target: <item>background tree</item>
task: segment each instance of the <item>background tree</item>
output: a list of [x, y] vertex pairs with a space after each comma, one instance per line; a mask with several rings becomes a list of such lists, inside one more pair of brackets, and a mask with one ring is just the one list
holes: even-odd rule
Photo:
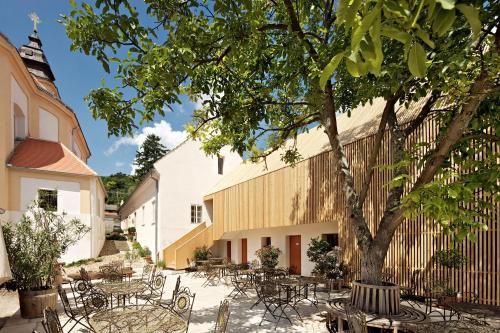
[[[135, 127], [135, 116], [148, 121], [156, 114], [165, 115], [165, 111], [185, 93], [195, 100], [210, 95], [196, 112], [189, 130], [191, 135], [202, 140], [206, 153], [215, 154], [226, 144], [241, 154], [246, 153], [254, 161], [284, 147], [283, 160], [293, 165], [301, 158], [294, 144], [295, 136], [318, 123], [328, 136], [345, 196], [348, 214], [362, 255], [362, 279], [369, 283], [379, 283], [384, 259], [395, 231], [407, 216], [424, 213], [462, 240], [480, 225], [473, 217], [483, 206], [475, 201], [474, 191], [480, 188], [498, 194], [498, 185], [492, 179], [499, 166], [494, 160], [479, 164], [473, 151], [463, 154], [464, 147], [487, 147], [486, 142], [497, 139], [477, 136], [478, 144], [471, 145], [470, 135], [485, 133], [486, 128], [499, 128], [491, 107], [485, 107], [481, 115], [477, 111], [485, 98], [494, 99], [498, 90], [498, 51], [500, 40], [495, 13], [499, 12], [496, 2], [437, 0], [396, 1], [388, 0], [359, 1], [307, 0], [215, 1], [145, 0], [148, 17], [142, 17], [127, 0], [97, 0], [91, 5], [84, 3], [62, 19], [72, 43], [71, 48], [96, 57], [108, 71], [112, 68], [121, 84], [112, 88], [104, 86], [92, 91], [86, 99], [95, 117], [106, 119], [110, 134], [130, 134]], [[367, 165], [367, 176], [361, 184], [355, 184], [338, 135], [336, 115], [381, 95], [386, 103]], [[393, 180], [388, 189], [387, 203], [376, 232], [370, 232], [363, 210], [385, 130], [390, 132], [391, 147]], [[439, 134], [434, 141], [421, 143], [422, 149], [405, 150], [405, 139], [432, 113], [439, 117]], [[426, 103], [410, 124], [399, 124], [395, 106], [426, 97]], [[416, 180], [409, 184], [408, 167], [413, 160], [418, 160], [419, 172]], [[463, 170], [472, 165], [478, 178], [456, 177], [457, 170]], [[429, 195], [446, 195], [434, 206]], [[475, 205], [473, 211], [461, 209], [463, 201]]]
[[135, 171], [135, 179], [140, 180], [154, 168], [154, 163], [164, 156], [168, 151], [164, 145], [160, 142], [161, 138], [154, 134], [148, 134], [145, 140], [141, 146], [137, 151], [134, 163], [137, 167]]
[[120, 172], [110, 175], [101, 177], [104, 185], [108, 194], [106, 201], [107, 204], [111, 204], [120, 205], [121, 202], [126, 200], [135, 188], [137, 184], [136, 179], [132, 176]]

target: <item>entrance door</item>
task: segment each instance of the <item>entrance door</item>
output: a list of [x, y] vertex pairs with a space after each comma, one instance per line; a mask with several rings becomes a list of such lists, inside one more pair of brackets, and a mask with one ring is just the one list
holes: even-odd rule
[[243, 239], [241, 239], [241, 262], [242, 264], [246, 264], [248, 263], [247, 254], [247, 239], [245, 238]]
[[294, 236], [289, 236], [289, 260], [291, 272], [293, 274], [300, 275], [301, 273], [301, 236], [299, 235], [292, 235]]
[[231, 261], [231, 241], [227, 241], [226, 244], [226, 256], [229, 261]]

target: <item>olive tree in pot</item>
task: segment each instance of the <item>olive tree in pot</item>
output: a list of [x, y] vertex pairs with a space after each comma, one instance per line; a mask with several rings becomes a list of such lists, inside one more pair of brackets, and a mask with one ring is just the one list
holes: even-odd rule
[[278, 265], [279, 261], [279, 257], [282, 253], [280, 249], [271, 245], [267, 245], [256, 251], [255, 253], [258, 257], [260, 261], [263, 268], [272, 269], [276, 267]]
[[57, 292], [53, 285], [58, 271], [57, 260], [74, 244], [91, 229], [77, 219], [65, 220], [65, 214], [60, 215], [54, 212], [43, 210], [35, 203], [29, 207], [27, 211], [18, 222], [9, 222], [2, 226], [9, 260], [12, 272], [13, 280], [11, 285], [18, 290], [21, 314], [22, 318], [35, 318], [43, 316], [43, 309], [48, 306], [55, 308], [57, 300]]

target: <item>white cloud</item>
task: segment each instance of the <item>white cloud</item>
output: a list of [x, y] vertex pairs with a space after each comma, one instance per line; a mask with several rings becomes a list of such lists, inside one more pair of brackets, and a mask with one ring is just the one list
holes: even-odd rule
[[106, 156], [109, 156], [118, 150], [121, 146], [126, 145], [135, 146], [140, 147], [145, 140], [148, 134], [154, 134], [160, 137], [162, 143], [166, 148], [171, 149], [177, 146], [187, 138], [187, 131], [177, 131], [173, 130], [171, 124], [163, 120], [158, 123], [154, 123], [152, 127], [144, 127], [140, 133], [136, 133], [131, 137], [121, 137], [115, 142], [104, 152]]
[[116, 167], [120, 167], [124, 166], [124, 162], [117, 161], [115, 164]]
[[132, 163], [131, 165], [130, 163], [130, 167], [131, 169], [130, 174], [131, 176], [135, 175], [136, 171], [138, 166]]

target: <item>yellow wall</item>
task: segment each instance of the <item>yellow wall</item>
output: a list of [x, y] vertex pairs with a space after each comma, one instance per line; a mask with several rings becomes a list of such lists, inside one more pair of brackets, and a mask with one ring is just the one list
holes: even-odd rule
[[[20, 201], [21, 199], [21, 177], [26, 178], [43, 179], [56, 181], [77, 182], [80, 184], [80, 204], [81, 214], [90, 214], [90, 182], [93, 176], [82, 176], [66, 175], [55, 173], [28, 171], [23, 171], [14, 169], [10, 171], [10, 177], [9, 181], [11, 190], [9, 194], [9, 199], [8, 210], [13, 211], [18, 211], [22, 209]], [[102, 211], [103, 194], [101, 189], [100, 193], [101, 207]], [[98, 198], [99, 196], [99, 189], [98, 191]]]

